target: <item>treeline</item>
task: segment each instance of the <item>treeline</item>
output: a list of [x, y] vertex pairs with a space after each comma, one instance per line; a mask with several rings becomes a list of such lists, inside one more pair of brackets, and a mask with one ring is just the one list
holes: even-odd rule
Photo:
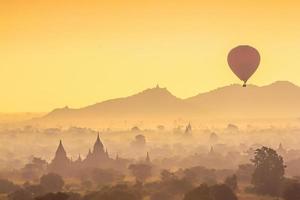
[[[94, 169], [92, 176], [82, 177], [82, 179], [80, 191], [75, 192], [71, 186], [65, 183], [62, 177], [56, 174], [51, 173], [42, 176], [37, 183], [33, 184], [27, 182], [21, 186], [13, 183], [7, 180], [0, 180], [0, 193], [7, 193], [7, 199], [12, 200], [142, 200], [146, 198], [150, 200], [238, 200], [238, 194], [243, 190], [249, 193], [260, 195], [267, 195], [275, 197], [281, 197], [286, 200], [300, 200], [300, 184], [298, 180], [285, 177], [285, 166], [282, 157], [278, 155], [276, 151], [267, 147], [263, 147], [256, 150], [254, 157], [249, 164], [241, 165], [238, 170], [234, 174], [227, 171], [219, 171], [198, 166], [185, 169], [180, 169], [176, 171], [161, 170], [159, 179], [153, 179], [152, 171], [154, 166], [145, 164], [134, 164], [129, 166], [132, 177], [135, 177], [135, 181], [125, 181], [124, 176], [112, 170]], [[241, 181], [250, 183], [245, 189], [238, 185]], [[92, 187], [93, 183], [98, 183], [97, 187]], [[223, 177], [221, 181], [219, 177]]]

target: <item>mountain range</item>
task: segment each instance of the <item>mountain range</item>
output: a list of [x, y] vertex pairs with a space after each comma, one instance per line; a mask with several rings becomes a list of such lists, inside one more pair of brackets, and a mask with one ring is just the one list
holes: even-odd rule
[[284, 81], [278, 81], [269, 85], [261, 86], [249, 85], [245, 88], [235, 84], [223, 87], [188, 98], [184, 99], [179, 98], [170, 93], [166, 88], [155, 87], [127, 97], [114, 99], [105, 101], [91, 105], [82, 108], [74, 109], [66, 107], [56, 109], [39, 119], [39, 121], [54, 121], [63, 123], [68, 122], [76, 123], [80, 122], [124, 120], [133, 119], [139, 120], [168, 119], [176, 119], [180, 118], [184, 119], [195, 118], [288, 118], [296, 118], [300, 117], [300, 87], [290, 82]]

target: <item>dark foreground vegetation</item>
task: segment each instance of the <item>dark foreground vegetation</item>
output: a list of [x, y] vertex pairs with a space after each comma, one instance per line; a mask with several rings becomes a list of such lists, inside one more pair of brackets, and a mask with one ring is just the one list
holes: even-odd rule
[[[16, 184], [8, 180], [0, 179], [0, 191], [3, 195], [1, 198], [11, 200], [147, 200], [235, 200], [239, 199], [239, 193], [244, 192], [259, 195], [268, 195], [271, 199], [282, 198], [285, 200], [300, 200], [300, 182], [296, 179], [292, 179], [284, 177], [285, 167], [282, 157], [278, 155], [276, 151], [270, 148], [263, 147], [256, 150], [251, 164], [242, 166], [233, 174], [226, 176], [222, 181], [218, 181], [218, 171], [198, 166], [190, 168], [177, 170], [173, 172], [169, 170], [162, 170], [158, 179], [151, 180], [154, 166], [150, 164], [135, 164], [128, 167], [131, 172], [131, 176], [136, 180], [125, 180], [124, 176], [117, 176], [118, 180], [111, 170], [99, 170], [92, 183], [83, 179], [81, 183], [76, 190], [72, 184], [67, 184], [60, 175], [53, 173], [49, 173], [44, 175], [35, 183], [26, 182], [22, 184]], [[250, 184], [246, 186], [240, 186], [245, 183], [248, 175]], [[97, 187], [92, 186], [97, 183]]]

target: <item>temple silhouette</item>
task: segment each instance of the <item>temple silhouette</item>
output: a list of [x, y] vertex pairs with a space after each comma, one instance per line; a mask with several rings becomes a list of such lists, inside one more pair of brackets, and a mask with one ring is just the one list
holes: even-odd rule
[[107, 150], [108, 149], [104, 150], [104, 144], [100, 141], [99, 132], [92, 152], [90, 149], [85, 159], [82, 159], [80, 155], [79, 155], [77, 160], [74, 161], [68, 157], [61, 140], [60, 141], [57, 149], [54, 158], [48, 166], [48, 171], [62, 175], [70, 175], [74, 173], [79, 170], [88, 168], [92, 169], [93, 168], [101, 168], [106, 169], [111, 168], [121, 170], [119, 169], [125, 168], [129, 161], [121, 158], [117, 155], [115, 159], [110, 158]]

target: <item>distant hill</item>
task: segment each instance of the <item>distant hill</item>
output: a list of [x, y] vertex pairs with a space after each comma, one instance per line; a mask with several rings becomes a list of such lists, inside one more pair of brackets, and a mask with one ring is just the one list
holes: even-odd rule
[[21, 122], [27, 120], [31, 120], [29, 119], [41, 117], [45, 115], [45, 113], [21, 112], [17, 113], [0, 113], [0, 124], [3, 123], [3, 124], [8, 123], [12, 123]]
[[134, 119], [146, 120], [158, 119], [198, 118], [213, 117], [232, 118], [295, 118], [300, 117], [300, 88], [292, 83], [285, 81], [279, 81], [265, 86], [258, 86], [250, 85], [244, 88], [239, 85], [231, 85], [220, 88], [185, 99], [178, 98], [172, 94], [165, 88], [156, 87], [151, 89], [147, 89], [137, 94], [127, 97], [114, 99], [77, 109], [72, 109], [67, 107], [54, 110], [43, 117], [38, 119], [39, 122], [45, 121], [49, 122], [53, 120], [62, 123], [66, 121], [74, 123], [93, 121], [106, 121]]
[[166, 88], [162, 88], [156, 87], [157, 88], [147, 89], [137, 94], [128, 97], [109, 100], [82, 108], [78, 109], [71, 109], [67, 107], [60, 109], [56, 109], [44, 117], [50, 118], [63, 117], [92, 117], [103, 116], [107, 117], [109, 116], [113, 117], [126, 116], [140, 116], [149, 115], [166, 114], [170, 114], [182, 111], [185, 103], [184, 100], [178, 98], [171, 94]]
[[233, 85], [224, 87], [186, 99], [186, 102], [197, 110], [201, 109], [205, 113], [216, 116], [233, 117], [248, 118], [246, 117], [260, 118], [269, 117], [273, 118], [300, 117], [300, 88], [292, 83], [285, 81], [278, 81], [269, 85], [258, 87], [259, 86], [250, 85], [244, 88], [239, 85]]

